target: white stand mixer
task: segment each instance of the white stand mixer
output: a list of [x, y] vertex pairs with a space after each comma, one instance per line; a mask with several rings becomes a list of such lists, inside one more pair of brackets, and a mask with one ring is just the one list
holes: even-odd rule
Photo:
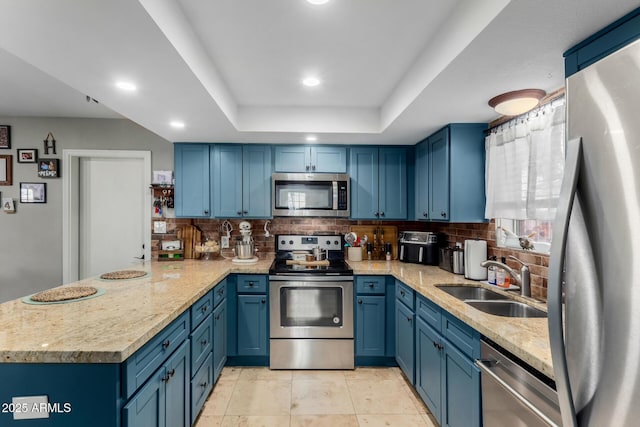
[[232, 260], [232, 262], [241, 263], [254, 263], [258, 261], [258, 257], [254, 254], [258, 251], [255, 248], [254, 241], [252, 237], [251, 224], [247, 221], [242, 221], [239, 225], [239, 231], [242, 236], [241, 239], [236, 240], [235, 245], [233, 249], [235, 256]]

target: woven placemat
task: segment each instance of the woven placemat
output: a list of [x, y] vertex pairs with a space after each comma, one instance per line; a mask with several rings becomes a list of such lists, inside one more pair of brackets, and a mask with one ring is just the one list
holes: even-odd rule
[[139, 278], [145, 276], [148, 274], [146, 271], [136, 270], [123, 270], [119, 271], [116, 271], [102, 274], [100, 277], [101, 279], [110, 280], [117, 280]]
[[97, 289], [93, 287], [80, 286], [78, 287], [67, 287], [51, 289], [32, 295], [31, 300], [38, 302], [52, 302], [72, 300], [89, 296], [98, 293]]

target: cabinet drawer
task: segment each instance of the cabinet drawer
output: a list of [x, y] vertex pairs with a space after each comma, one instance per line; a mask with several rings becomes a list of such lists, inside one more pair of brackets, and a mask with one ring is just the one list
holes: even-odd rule
[[396, 279], [396, 298], [404, 303], [408, 307], [413, 311], [415, 308], [415, 304], [414, 291], [410, 288], [401, 282]]
[[226, 289], [227, 285], [227, 280], [225, 279], [217, 285], [215, 287], [212, 292], [213, 292], [213, 304], [214, 308], [218, 306], [221, 301], [226, 297], [227, 291]]
[[211, 352], [213, 343], [213, 318], [211, 313], [202, 323], [201, 325], [196, 328], [191, 337], [191, 372], [193, 376]]
[[427, 299], [421, 295], [418, 295], [416, 299], [416, 314], [436, 330], [439, 331], [441, 330], [442, 320], [442, 311], [440, 307], [431, 301]]
[[191, 326], [194, 330], [208, 315], [212, 313], [213, 309], [213, 296], [211, 291], [206, 294], [206, 295], [199, 299], [196, 303], [192, 305], [191, 310]]
[[194, 376], [191, 382], [191, 424], [193, 425], [213, 387], [213, 366], [211, 353], [203, 364]]
[[146, 344], [124, 362], [123, 383], [124, 393], [127, 399], [132, 396], [135, 391], [144, 384], [149, 377], [162, 365], [169, 355], [171, 355], [178, 346], [188, 338], [190, 327], [190, 318], [189, 311], [186, 311], [159, 333]]
[[263, 294], [267, 292], [267, 276], [259, 275], [237, 275], [237, 293], [258, 293]]
[[355, 278], [356, 288], [356, 294], [374, 294], [385, 295], [385, 290], [386, 276], [359, 276]]
[[442, 322], [442, 333], [446, 339], [447, 339], [466, 355], [473, 359], [480, 357], [480, 334], [472, 328], [453, 316], [447, 312], [443, 311]]

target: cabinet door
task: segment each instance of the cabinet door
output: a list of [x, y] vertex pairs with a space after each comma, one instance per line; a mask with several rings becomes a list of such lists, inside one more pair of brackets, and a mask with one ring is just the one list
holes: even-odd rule
[[429, 138], [429, 169], [430, 173], [429, 186], [429, 195], [430, 219], [433, 220], [449, 221], [449, 196], [450, 192], [449, 171], [449, 129], [445, 128]]
[[380, 219], [407, 219], [407, 181], [406, 148], [402, 147], [387, 147], [379, 149], [379, 207]]
[[480, 374], [479, 370], [470, 359], [465, 356], [447, 341], [443, 341], [445, 346], [442, 374], [444, 382], [442, 414], [440, 425], [454, 427], [477, 427], [481, 425], [481, 393]]
[[429, 173], [428, 150], [429, 149], [427, 141], [424, 141], [416, 146], [415, 155], [416, 155], [415, 162], [415, 220], [425, 220], [429, 219]]
[[174, 144], [175, 193], [175, 213], [177, 217], [209, 217], [211, 212], [210, 207], [210, 158], [209, 154], [210, 146], [207, 144]]
[[417, 317], [416, 322], [416, 380], [415, 387], [421, 397], [438, 422], [441, 423], [441, 388], [442, 384], [441, 371], [441, 367], [442, 353], [439, 346], [441, 345], [441, 337], [437, 332], [421, 319]]
[[238, 295], [237, 314], [238, 318], [237, 325], [237, 343], [239, 356], [266, 356], [268, 343], [267, 302], [267, 297], [264, 293], [260, 295]]
[[357, 147], [351, 148], [350, 163], [351, 187], [351, 217], [355, 219], [379, 219], [378, 200], [378, 147]]
[[242, 163], [243, 189], [242, 204], [243, 216], [257, 218], [271, 217], [271, 147], [263, 145], [244, 145], [243, 150]]
[[123, 419], [125, 427], [137, 427], [141, 426], [148, 427], [166, 427], [165, 410], [165, 384], [163, 380], [166, 374], [166, 370], [163, 366], [155, 372], [149, 380], [125, 406], [123, 409]]
[[241, 217], [243, 213], [242, 204], [242, 146], [238, 145], [223, 145], [214, 145], [212, 152], [212, 177], [213, 199], [213, 210], [216, 217], [226, 218]]
[[167, 379], [166, 384], [165, 404], [166, 410], [166, 426], [186, 427], [190, 426], [190, 412], [191, 408], [190, 401], [190, 370], [189, 366], [190, 358], [190, 347], [188, 340], [181, 345], [165, 363]]
[[414, 359], [415, 355], [414, 348], [414, 324], [415, 318], [414, 313], [410, 310], [400, 301], [396, 301], [396, 361], [411, 383], [415, 385], [414, 370]]
[[340, 146], [317, 146], [315, 147], [310, 147], [310, 160], [311, 170], [315, 172], [340, 173], [346, 173], [346, 147]]
[[355, 346], [356, 356], [385, 356], [385, 296], [356, 296], [356, 325]]
[[224, 300], [215, 308], [213, 315], [213, 330], [214, 328], [213, 337], [214, 335], [213, 354], [214, 382], [216, 382], [226, 362], [227, 356], [227, 307], [226, 300]]
[[285, 146], [276, 146], [274, 151], [275, 159], [275, 172], [306, 172], [310, 170], [310, 155], [308, 147], [299, 145], [287, 145]]

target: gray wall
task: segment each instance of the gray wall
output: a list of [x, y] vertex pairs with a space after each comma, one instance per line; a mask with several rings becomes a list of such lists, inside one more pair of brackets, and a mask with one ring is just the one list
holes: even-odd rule
[[[0, 303], [62, 284], [62, 178], [52, 179], [37, 178], [36, 164], [17, 163], [17, 148], [37, 148], [39, 157], [60, 159], [61, 174], [65, 174], [66, 165], [62, 163], [63, 149], [82, 149], [147, 150], [152, 151], [152, 170], [173, 170], [173, 147], [171, 143], [126, 119], [85, 119], [0, 117], [0, 125], [11, 125], [11, 149], [0, 149], [2, 155], [13, 154], [13, 186], [0, 186], [1, 197], [13, 197], [17, 212], [9, 215], [0, 209]], [[47, 184], [47, 204], [19, 204], [19, 182], [43, 182]], [[57, 155], [44, 155], [43, 141], [48, 132], [52, 132], [56, 140]], [[116, 234], [118, 225], [110, 224]]]

